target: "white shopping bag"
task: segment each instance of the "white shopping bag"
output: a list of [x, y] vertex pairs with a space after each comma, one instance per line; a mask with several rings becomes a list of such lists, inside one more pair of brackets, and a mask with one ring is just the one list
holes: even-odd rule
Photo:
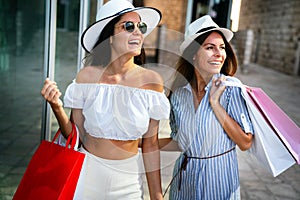
[[253, 154], [259, 162], [266, 169], [275, 177], [283, 172], [297, 162], [294, 159], [283, 144], [270, 127], [256, 107], [252, 103], [250, 97], [245, 97], [249, 111], [250, 117], [252, 121], [254, 129], [254, 140], [252, 146], [248, 151]]
[[228, 81], [223, 82], [227, 86], [233, 86], [240, 87], [244, 98], [246, 102], [249, 113], [254, 129], [254, 137], [253, 142], [251, 147], [248, 151], [258, 160], [261, 165], [275, 177], [283, 172], [297, 162], [295, 160], [276, 134], [264, 117], [262, 113], [263, 111], [258, 108], [252, 100], [248, 93], [252, 87], [248, 87], [248, 88], [241, 83]]

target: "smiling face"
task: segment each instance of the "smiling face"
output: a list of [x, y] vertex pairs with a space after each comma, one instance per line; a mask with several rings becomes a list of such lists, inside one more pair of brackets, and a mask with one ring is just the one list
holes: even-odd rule
[[226, 58], [225, 44], [222, 37], [219, 33], [215, 32], [212, 32], [206, 39], [200, 47], [196, 53], [193, 58], [194, 62], [194, 65], [203, 78], [205, 78], [209, 79], [215, 74], [220, 73], [222, 67]]
[[[130, 12], [125, 14], [121, 17], [120, 21], [116, 23], [115, 28], [115, 35], [110, 38], [111, 42], [112, 52], [112, 56], [117, 57], [122, 56], [126, 56], [124, 55], [131, 57], [139, 55], [141, 52], [142, 45], [144, 40], [144, 37], [140, 30], [137, 27], [137, 23], [141, 22], [140, 17], [137, 13], [133, 12]], [[124, 27], [124, 23], [130, 21], [134, 23], [135, 25], [135, 29], [131, 32], [126, 31]]]

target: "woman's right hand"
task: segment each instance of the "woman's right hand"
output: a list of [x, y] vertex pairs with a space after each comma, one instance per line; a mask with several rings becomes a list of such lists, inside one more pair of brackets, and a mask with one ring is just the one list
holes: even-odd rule
[[219, 105], [220, 98], [224, 91], [226, 87], [227, 86], [222, 85], [222, 81], [224, 81], [226, 80], [225, 76], [222, 76], [218, 78], [213, 78], [212, 83], [212, 88], [211, 86], [209, 101], [212, 108], [216, 105]]
[[60, 96], [62, 95], [57, 86], [57, 83], [54, 81], [49, 80], [49, 78], [47, 78], [44, 83], [44, 85], [41, 91], [42, 96], [49, 102], [52, 107], [61, 107], [63, 106], [63, 102], [61, 101]]

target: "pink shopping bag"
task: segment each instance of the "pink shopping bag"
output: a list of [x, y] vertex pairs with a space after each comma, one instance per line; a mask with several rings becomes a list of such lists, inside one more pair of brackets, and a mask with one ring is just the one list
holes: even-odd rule
[[[299, 129], [291, 119], [259, 88], [250, 87], [243, 84], [239, 81], [232, 77], [227, 77], [227, 81], [221, 82], [226, 86], [232, 86], [241, 88], [241, 93], [246, 103], [248, 109], [248, 113], [252, 123], [254, 131], [254, 137], [252, 145], [248, 152], [253, 155], [260, 164], [275, 177], [282, 173], [296, 163], [296, 160], [283, 141], [278, 135], [285, 135], [278, 132], [281, 131], [291, 136], [289, 131], [291, 126], [295, 126], [296, 138], [299, 133]], [[273, 121], [268, 116], [270, 115], [277, 119]], [[271, 108], [266, 109], [266, 103], [268, 108], [272, 104]], [[257, 95], [262, 93], [265, 94], [261, 96]], [[277, 128], [281, 126], [280, 131]], [[288, 121], [288, 124], [283, 122]], [[260, 91], [262, 92], [255, 92]]]
[[251, 87], [247, 87], [247, 91], [249, 95], [255, 103], [270, 125], [274, 131], [278, 136], [291, 154], [299, 165], [300, 163], [300, 129], [272, 99], [260, 88]]

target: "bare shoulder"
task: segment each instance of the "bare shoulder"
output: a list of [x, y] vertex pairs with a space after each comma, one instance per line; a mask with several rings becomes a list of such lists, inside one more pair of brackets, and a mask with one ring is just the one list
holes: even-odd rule
[[163, 79], [160, 74], [150, 69], [142, 68], [142, 73], [141, 73], [143, 85], [142, 88], [147, 89], [153, 90], [155, 91], [162, 92], [163, 90]]
[[91, 66], [87, 66], [83, 68], [78, 72], [78, 73], [76, 77], [76, 82], [79, 83], [97, 83], [99, 80], [99, 76], [102, 72], [103, 74], [103, 68]]
[[150, 69], [143, 68], [144, 70], [143, 77], [144, 75], [145, 80], [147, 80], [155, 83], [162, 84], [163, 84], [163, 80], [160, 74]]

